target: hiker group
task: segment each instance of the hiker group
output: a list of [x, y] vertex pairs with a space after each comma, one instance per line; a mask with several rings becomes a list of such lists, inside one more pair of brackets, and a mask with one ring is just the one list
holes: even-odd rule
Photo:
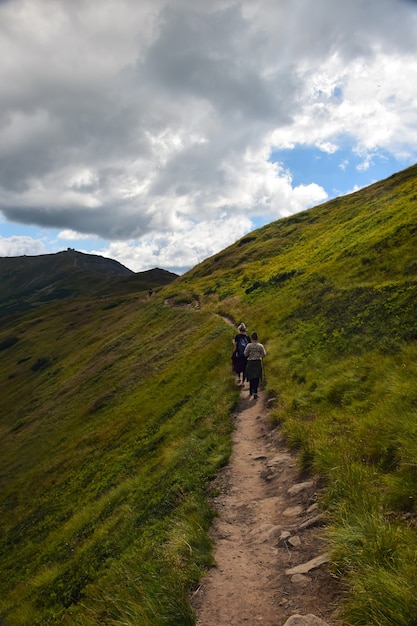
[[249, 338], [247, 331], [246, 325], [242, 322], [237, 328], [239, 332], [233, 339], [234, 348], [232, 356], [232, 367], [237, 376], [237, 383], [244, 386], [245, 380], [249, 381], [249, 396], [258, 399], [258, 387], [263, 375], [263, 368], [262, 361], [266, 354], [264, 346], [259, 342], [257, 333], [253, 332]]

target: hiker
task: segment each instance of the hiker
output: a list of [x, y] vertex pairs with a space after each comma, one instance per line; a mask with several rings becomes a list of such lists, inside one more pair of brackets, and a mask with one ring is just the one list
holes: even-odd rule
[[245, 372], [245, 376], [249, 383], [250, 396], [253, 396], [256, 400], [258, 397], [258, 388], [260, 380], [262, 377], [262, 359], [266, 356], [266, 352], [264, 346], [258, 342], [258, 336], [256, 332], [251, 333], [251, 342], [246, 347], [244, 351], [244, 355], [247, 359]]
[[238, 327], [239, 332], [233, 339], [234, 348], [232, 356], [232, 366], [233, 370], [237, 375], [237, 384], [241, 385], [244, 384], [245, 378], [246, 356], [245, 358], [244, 352], [246, 347], [249, 343], [249, 339], [247, 333], [246, 325], [242, 322]]

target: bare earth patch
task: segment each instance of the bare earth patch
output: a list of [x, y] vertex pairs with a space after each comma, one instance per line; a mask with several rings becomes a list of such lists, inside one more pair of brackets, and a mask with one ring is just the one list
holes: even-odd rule
[[323, 520], [316, 504], [317, 483], [312, 479], [301, 475], [294, 455], [286, 449], [279, 428], [271, 428], [262, 390], [257, 401], [250, 397], [247, 390], [242, 390], [236, 413], [233, 451], [229, 463], [219, 475], [214, 486], [220, 491], [213, 504], [218, 513], [212, 528], [212, 536], [215, 543], [215, 563], [193, 596], [192, 604], [196, 612], [198, 626], [235, 626], [247, 625], [281, 626], [293, 615], [314, 615], [330, 626], [340, 624], [336, 617], [339, 590], [326, 565], [328, 558], [325, 544], [321, 537]]

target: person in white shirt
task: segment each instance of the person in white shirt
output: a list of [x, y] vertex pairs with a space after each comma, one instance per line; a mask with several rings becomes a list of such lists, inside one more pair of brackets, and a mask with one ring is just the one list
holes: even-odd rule
[[256, 400], [258, 397], [258, 388], [260, 380], [262, 377], [262, 359], [266, 356], [266, 352], [264, 346], [258, 342], [258, 336], [256, 332], [251, 333], [251, 342], [245, 347], [244, 355], [247, 359], [245, 374], [246, 379], [249, 380], [250, 392], [250, 396], [253, 396]]
[[244, 355], [244, 351], [249, 342], [250, 342], [245, 324], [242, 322], [238, 327], [239, 334], [234, 337], [233, 342], [234, 348], [232, 356], [232, 366], [233, 370], [237, 375], [237, 384], [243, 385], [245, 380], [245, 373], [244, 375], [247, 360]]

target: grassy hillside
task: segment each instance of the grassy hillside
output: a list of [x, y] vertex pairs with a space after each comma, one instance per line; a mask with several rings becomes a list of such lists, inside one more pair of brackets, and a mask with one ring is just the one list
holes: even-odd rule
[[417, 601], [412, 584], [416, 574], [417, 424], [417, 326], [416, 317], [417, 273], [417, 166], [363, 190], [260, 228], [159, 291], [151, 298], [121, 294], [108, 300], [96, 298], [49, 302], [36, 310], [3, 318], [0, 332], [1, 540], [0, 612], [9, 626], [45, 624], [184, 625], [194, 623], [187, 595], [211, 559], [207, 531], [212, 516], [206, 502], [208, 482], [230, 454], [231, 410], [238, 396], [230, 372], [231, 329], [217, 314], [247, 323], [250, 331], [257, 330], [267, 350], [266, 369], [268, 394], [277, 398], [274, 419], [282, 423], [289, 445], [299, 449], [300, 464], [323, 477], [322, 505], [327, 513], [334, 571], [347, 593], [343, 611], [347, 625], [416, 625]]
[[1, 331], [0, 374], [2, 454], [0, 460], [1, 492], [1, 611], [8, 624], [53, 624], [62, 622], [77, 624], [192, 624], [186, 595], [190, 584], [197, 580], [209, 557], [206, 532], [211, 516], [204, 499], [206, 482], [229, 457], [230, 411], [236, 395], [223, 368], [230, 351], [230, 329], [218, 318], [166, 306], [157, 294], [150, 299], [127, 298], [110, 307], [100, 300], [50, 304], [39, 313], [22, 315]]
[[0, 316], [28, 310], [46, 302], [85, 296], [90, 297], [106, 297], [157, 288], [173, 281], [178, 275], [157, 268], [136, 274], [115, 260], [96, 255], [82, 253], [71, 249], [59, 253], [36, 256], [0, 257]]
[[325, 486], [322, 498], [331, 526], [329, 537], [333, 551], [334, 571], [348, 591], [344, 612], [348, 624], [409, 625], [417, 623], [417, 602], [413, 581], [417, 573], [417, 404], [417, 169], [416, 165], [366, 189], [263, 227], [195, 268], [180, 281], [167, 288], [172, 298], [184, 301], [197, 295], [211, 307], [234, 319], [244, 319], [250, 330], [256, 330], [267, 347], [266, 369], [268, 392], [279, 400], [274, 418], [282, 423], [290, 445], [299, 450], [301, 464], [322, 476]]

